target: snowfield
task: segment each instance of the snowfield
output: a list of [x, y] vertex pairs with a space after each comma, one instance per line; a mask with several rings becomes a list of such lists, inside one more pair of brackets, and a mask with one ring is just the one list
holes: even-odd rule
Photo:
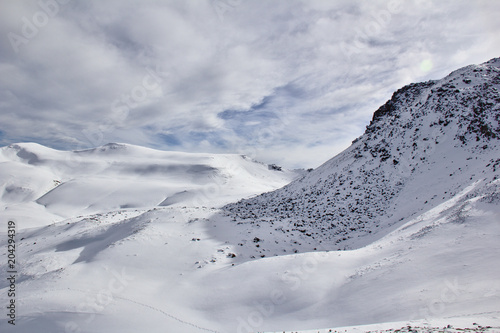
[[392, 103], [378, 110], [366, 133], [345, 151], [312, 172], [281, 171], [238, 155], [189, 154], [159, 151], [123, 144], [110, 144], [86, 151], [62, 152], [27, 142], [0, 149], [1, 222], [0, 247], [7, 250], [7, 221], [16, 223], [16, 326], [9, 324], [7, 315], [11, 283], [6, 250], [0, 257], [1, 332], [303, 332], [500, 332], [500, 234], [499, 59], [462, 69], [442, 80], [403, 88], [393, 96]]
[[27, 216], [20, 222], [22, 228], [49, 224], [65, 218], [87, 215], [98, 212], [119, 211], [145, 207], [186, 205], [205, 206], [219, 206], [232, 201], [236, 198], [243, 198], [281, 187], [298, 176], [297, 172], [273, 170], [270, 166], [250, 160], [248, 157], [237, 155], [192, 154], [176, 152], [165, 152], [129, 145], [112, 143], [99, 148], [70, 152], [58, 151], [32, 143], [23, 143], [1, 148], [0, 153], [0, 188], [3, 192], [0, 203], [5, 218]]

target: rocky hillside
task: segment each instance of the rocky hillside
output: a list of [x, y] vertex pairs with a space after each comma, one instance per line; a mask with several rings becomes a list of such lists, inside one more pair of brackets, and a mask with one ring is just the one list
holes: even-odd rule
[[500, 174], [500, 57], [479, 65], [473, 65], [457, 70], [441, 80], [411, 84], [396, 91], [390, 99], [374, 113], [373, 118], [363, 135], [354, 141], [349, 148], [300, 179], [281, 189], [225, 206], [224, 213], [231, 222], [241, 230], [241, 246], [249, 244], [255, 257], [324, 249], [333, 250], [358, 248], [378, 239], [417, 214], [424, 212], [451, 198], [466, 187], [476, 182], [490, 183]]

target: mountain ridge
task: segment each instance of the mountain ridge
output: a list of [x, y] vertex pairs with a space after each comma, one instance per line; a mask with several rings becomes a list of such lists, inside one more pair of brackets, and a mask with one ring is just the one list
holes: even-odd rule
[[[472, 65], [456, 70], [443, 79], [411, 84], [396, 91], [388, 101], [374, 112], [373, 117], [364, 134], [356, 139], [350, 147], [311, 172], [281, 189], [225, 206], [224, 213], [236, 225], [267, 225], [270, 235], [262, 235], [263, 239], [281, 238], [284, 234], [294, 246], [293, 252], [311, 251], [317, 248], [336, 250], [359, 248], [383, 236], [407, 219], [448, 199], [473, 182], [483, 179], [487, 182], [497, 179], [498, 173], [494, 165], [498, 165], [500, 128], [500, 57], [478, 65]], [[261, 245], [256, 252], [260, 255], [275, 255], [286, 250], [269, 245], [264, 251]], [[413, 197], [413, 192], [420, 193]]]
[[[482, 72], [477, 66], [456, 72], [445, 82], [413, 86], [396, 94], [391, 106], [379, 111], [368, 134], [357, 139], [349, 149], [279, 190], [234, 203], [238, 199], [287, 184], [287, 171], [257, 163], [239, 155], [193, 155], [127, 148], [114, 144], [78, 153], [54, 151], [30, 143], [0, 150], [0, 187], [2, 218], [16, 225], [17, 312], [16, 327], [0, 320], [0, 331], [47, 332], [216, 332], [354, 332], [385, 329], [392, 331], [430, 331], [439, 326], [446, 332], [472, 327], [474, 331], [495, 332], [500, 325], [499, 313], [500, 199], [497, 84], [492, 82], [498, 74], [487, 65]], [[0, 293], [6, 295], [12, 283], [7, 260], [0, 260]], [[5, 229], [0, 232], [0, 247], [6, 248], [11, 242]], [[385, 323], [363, 328], [345, 326]], [[231, 201], [224, 211], [216, 207]], [[191, 200], [200, 192], [203, 200]]]
[[7, 216], [16, 216], [20, 211], [29, 225], [43, 225], [81, 214], [91, 214], [123, 209], [139, 209], [157, 206], [186, 205], [217, 206], [231, 201], [234, 195], [246, 197], [260, 193], [265, 190], [279, 188], [293, 179], [298, 175], [297, 171], [283, 169], [277, 170], [263, 163], [254, 161], [244, 156], [232, 154], [203, 154], [161, 151], [127, 144], [110, 143], [96, 148], [74, 151], [60, 151], [34, 143], [19, 143], [0, 148], [0, 207]]

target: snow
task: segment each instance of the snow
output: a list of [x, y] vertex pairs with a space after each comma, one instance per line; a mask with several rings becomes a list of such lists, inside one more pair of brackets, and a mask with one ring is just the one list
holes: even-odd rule
[[4, 211], [5, 218], [22, 217], [22, 227], [41, 226], [79, 215], [105, 212], [126, 209], [149, 207], [160, 205], [198, 205], [219, 206], [232, 201], [236, 198], [248, 197], [284, 186], [299, 175], [292, 171], [280, 171], [270, 170], [268, 166], [239, 155], [190, 154], [175, 152], [164, 152], [125, 144], [109, 144], [99, 148], [74, 152], [57, 151], [32, 143], [21, 143], [2, 148], [0, 152], [0, 183], [3, 194], [0, 203], [0, 209]]
[[[19, 257], [22, 261], [19, 283], [19, 308], [23, 310], [16, 329], [29, 332], [43, 322], [51, 332], [64, 332], [68, 325], [74, 325], [83, 332], [132, 332], [140, 328], [155, 332], [202, 332], [196, 326], [220, 332], [278, 331], [405, 321], [424, 319], [428, 321], [442, 318], [448, 324], [456, 325], [455, 318], [468, 318], [468, 328], [474, 323], [498, 326], [500, 287], [498, 283], [500, 246], [497, 242], [499, 235], [498, 181], [485, 191], [479, 183], [432, 210], [417, 217], [373, 244], [356, 250], [296, 254], [242, 262], [227, 255], [239, 252], [236, 246], [212, 237], [207, 229], [225, 227], [224, 221], [208, 222], [202, 218], [211, 216], [217, 209], [157, 207], [127, 218], [103, 214], [60, 222], [44, 227], [19, 231]], [[10, 331], [4, 321], [1, 331]]]
[[[460, 127], [475, 106], [467, 105], [448, 118], [439, 106], [449, 106], [437, 88], [469, 76], [477, 80], [473, 93], [468, 82], [456, 86], [470, 94], [480, 93], [486, 101], [495, 101], [491, 90], [482, 88], [495, 75], [492, 62], [459, 70], [445, 79], [410, 88], [395, 95], [400, 116], [381, 114], [352, 146], [317, 169], [294, 181], [300, 175], [292, 171], [279, 171], [239, 155], [191, 154], [159, 151], [123, 144], [110, 144], [86, 151], [62, 152], [27, 142], [0, 148], [1, 221], [0, 247], [7, 248], [6, 221], [13, 220], [17, 225], [17, 258], [16, 327], [0, 319], [0, 332], [321, 332], [413, 331], [432, 332], [500, 332], [500, 242], [500, 211], [499, 146], [497, 137], [476, 137], [474, 126]], [[0, 256], [0, 304], [7, 304], [8, 281], [6, 252]], [[336, 214], [347, 211], [344, 234], [326, 228], [326, 213]], [[490, 114], [479, 118], [496, 131], [497, 104], [492, 104]], [[347, 238], [336, 242], [337, 235]], [[314, 212], [324, 212], [319, 219]]]
[[[498, 177], [497, 167], [491, 167], [498, 163], [500, 128], [500, 68], [496, 67], [497, 62], [491, 61], [482, 65], [465, 67], [440, 80], [408, 85], [395, 92], [390, 101], [376, 111], [366, 133], [355, 141], [352, 146], [300, 179], [279, 190], [223, 207], [229, 219], [238, 224], [242, 234], [257, 228], [266, 232], [260, 236], [275, 239], [287, 234], [287, 241], [279, 249], [259, 248], [253, 256], [310, 251], [321, 246], [329, 250], [357, 249], [371, 243], [390, 232], [411, 218], [449, 199], [469, 185], [480, 180], [489, 182]], [[472, 78], [474, 82], [464, 83], [465, 78]]]

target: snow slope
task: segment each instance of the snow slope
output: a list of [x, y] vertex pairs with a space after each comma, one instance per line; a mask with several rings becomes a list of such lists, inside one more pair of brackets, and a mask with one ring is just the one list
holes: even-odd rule
[[[302, 178], [276, 191], [228, 205], [224, 209], [229, 219], [238, 224], [242, 234], [257, 228], [266, 231], [260, 235], [260, 248], [253, 255], [274, 255], [284, 253], [310, 251], [316, 248], [332, 250], [360, 248], [382, 237], [408, 220], [448, 200], [466, 187], [480, 180], [489, 183], [497, 178], [500, 170], [500, 59], [496, 58], [483, 64], [470, 66], [457, 70], [441, 80], [408, 85], [394, 93], [391, 99], [374, 113], [373, 119], [363, 135], [354, 141], [351, 147]], [[282, 244], [274, 244], [274, 239], [287, 239]], [[238, 242], [245, 243], [244, 237]]]
[[6, 218], [13, 217], [22, 217], [22, 227], [40, 226], [71, 217], [102, 212], [158, 206], [184, 205], [213, 206], [231, 202], [236, 197], [242, 198], [280, 187], [291, 181], [297, 175], [290, 171], [277, 171], [266, 165], [252, 161], [244, 156], [232, 155], [191, 154], [185, 153], [157, 151], [136, 146], [121, 144], [110, 144], [94, 149], [70, 152], [58, 151], [32, 143], [19, 143], [0, 149], [0, 209]]
[[[29, 143], [3, 147], [0, 157], [3, 192], [0, 248], [7, 248], [6, 221], [12, 218], [17, 224], [16, 327], [0, 319], [0, 332], [299, 332], [390, 330], [419, 326], [418, 332], [438, 331], [427, 327], [454, 326], [480, 332], [500, 332], [500, 230], [499, 127], [498, 58], [485, 64], [461, 69], [443, 80], [405, 87], [377, 112], [366, 133], [346, 151], [282, 189], [221, 207], [226, 203], [276, 188], [293, 178], [293, 173], [282, 173], [238, 156], [200, 155], [158, 152], [138, 147], [114, 144], [82, 152], [59, 152]], [[8, 304], [7, 255], [0, 255], [0, 304]]]
[[[12, 329], [5, 320], [0, 321], [1, 332], [136, 332], [141, 329], [150, 332], [245, 332], [270, 331], [275, 332], [367, 324], [416, 320], [420, 323], [433, 322], [437, 319], [457, 327], [473, 327], [473, 323], [500, 327], [499, 242], [499, 180], [487, 186], [479, 181], [431, 210], [412, 219], [388, 235], [369, 245], [356, 250], [296, 254], [243, 262], [231, 256], [239, 251], [237, 247], [212, 237], [208, 229], [224, 228], [224, 221], [205, 220], [217, 209], [157, 207], [132, 218], [124, 219], [118, 213], [102, 214], [69, 220], [44, 227], [18, 231], [18, 324]], [[7, 276], [3, 266], [0, 272], [0, 301], [6, 302]], [[4, 236], [0, 245], [5, 246]]]

